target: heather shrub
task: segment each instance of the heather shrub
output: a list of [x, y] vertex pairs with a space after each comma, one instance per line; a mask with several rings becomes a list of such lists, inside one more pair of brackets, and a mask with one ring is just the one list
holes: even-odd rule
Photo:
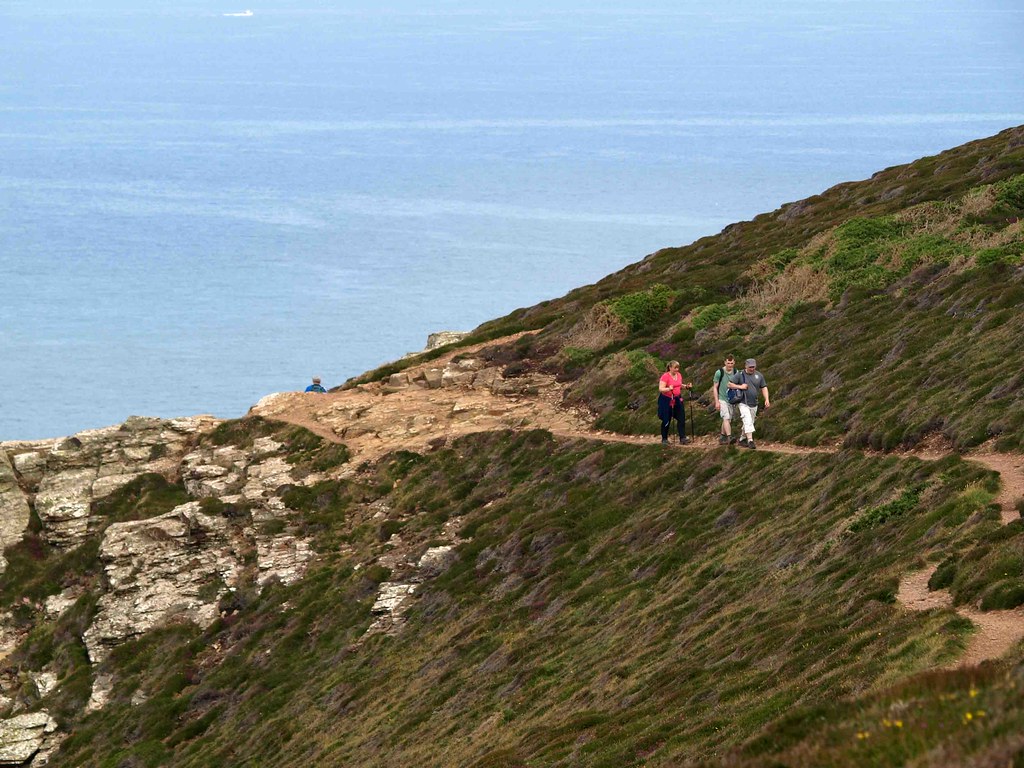
[[649, 380], [657, 376], [663, 366], [659, 360], [644, 350], [632, 350], [626, 353], [626, 357], [629, 365], [627, 374], [632, 381], [641, 382]]
[[698, 308], [694, 310], [692, 322], [693, 329], [702, 330], [729, 316], [739, 312], [739, 307], [733, 304], [720, 303]]
[[667, 312], [677, 293], [662, 283], [657, 283], [645, 290], [629, 293], [614, 299], [609, 300], [608, 306], [612, 313], [616, 316], [627, 326], [630, 331], [637, 331], [651, 324]]

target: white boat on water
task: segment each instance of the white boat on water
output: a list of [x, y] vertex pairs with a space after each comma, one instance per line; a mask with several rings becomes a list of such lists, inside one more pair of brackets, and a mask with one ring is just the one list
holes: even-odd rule
[[250, 17], [254, 15], [252, 10], [248, 9], [242, 12], [230, 13], [222, 14], [226, 17]]

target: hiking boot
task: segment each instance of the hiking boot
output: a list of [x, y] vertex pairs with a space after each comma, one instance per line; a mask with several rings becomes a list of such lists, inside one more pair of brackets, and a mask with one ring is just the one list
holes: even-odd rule
[[662, 438], [661, 443], [661, 444], [666, 445], [667, 445], [669, 441], [668, 440], [667, 438]]
[[726, 445], [730, 443], [729, 437], [723, 434], [719, 436], [719, 445]]
[[748, 442], [747, 438], [740, 439], [738, 445], [745, 448], [748, 446]]
[[679, 444], [684, 445], [689, 443], [690, 442], [689, 438], [683, 437], [679, 439]]
[[745, 443], [745, 447], [752, 450], [757, 449], [753, 440], [751, 440]]
[[733, 445], [737, 444], [738, 438], [734, 437], [730, 437], [728, 441], [729, 445]]

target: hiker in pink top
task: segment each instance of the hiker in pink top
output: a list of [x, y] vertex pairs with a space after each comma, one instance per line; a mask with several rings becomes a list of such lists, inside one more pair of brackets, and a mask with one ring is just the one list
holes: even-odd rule
[[659, 381], [658, 415], [661, 422], [662, 444], [668, 443], [668, 433], [672, 418], [676, 418], [679, 443], [684, 444], [689, 442], [685, 433], [685, 411], [682, 391], [692, 389], [692, 383], [684, 383], [678, 361], [671, 361], [667, 367], [667, 371], [661, 377]]

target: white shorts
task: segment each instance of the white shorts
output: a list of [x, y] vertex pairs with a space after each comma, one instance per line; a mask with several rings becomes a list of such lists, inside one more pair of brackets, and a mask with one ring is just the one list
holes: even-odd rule
[[736, 406], [730, 404], [725, 400], [719, 399], [719, 410], [722, 421], [730, 421], [736, 418]]
[[741, 402], [738, 407], [743, 424], [743, 432], [746, 434], [753, 434], [755, 430], [754, 421], [758, 410], [757, 406], [751, 407]]

